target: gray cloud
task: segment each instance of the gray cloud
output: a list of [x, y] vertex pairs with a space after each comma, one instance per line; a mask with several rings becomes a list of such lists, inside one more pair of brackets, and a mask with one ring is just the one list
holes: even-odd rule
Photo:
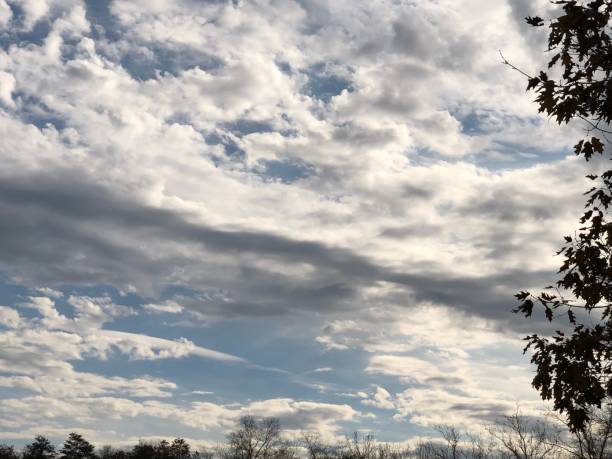
[[[537, 279], [545, 280], [549, 272], [511, 271], [476, 277], [462, 277], [436, 272], [424, 272], [417, 266], [410, 267], [410, 272], [399, 272], [349, 250], [310, 241], [301, 241], [262, 232], [219, 229], [207, 225], [184, 213], [143, 205], [93, 183], [81, 173], [65, 169], [54, 174], [0, 177], [0, 206], [5, 217], [0, 226], [0, 245], [4, 254], [2, 262], [4, 268], [36, 282], [58, 285], [70, 283], [102, 283], [139, 286], [143, 288], [172, 281], [174, 270], [181, 269], [194, 272], [182, 280], [197, 288], [220, 287], [229, 290], [229, 298], [217, 304], [213, 301], [204, 306], [211, 314], [243, 315], [282, 314], [292, 309], [332, 311], [354, 307], [354, 301], [362, 296], [362, 289], [384, 281], [406, 287], [404, 295], [386, 298], [409, 306], [415, 302], [428, 301], [457, 307], [471, 313], [490, 318], [506, 318], [512, 304], [511, 295], [514, 290]], [[256, 261], [263, 259], [282, 266], [307, 265], [315, 270], [307, 275], [291, 275], [258, 266]], [[180, 255], [167, 246], [177, 243], [195, 247], [191, 256]], [[234, 256], [243, 258], [241, 267], [231, 261]], [[223, 274], [229, 271], [237, 278], [229, 281]], [[191, 300], [192, 308], [197, 308], [197, 301]]]
[[[0, 400], [4, 412], [24, 420], [23, 433], [45, 413], [59, 413], [53, 424], [65, 426], [79, 413], [80, 426], [116, 415], [126, 424], [150, 424], [226, 428], [241, 414], [278, 415], [290, 429], [320, 428], [330, 434], [361, 415], [349, 406], [281, 399], [231, 405], [173, 400], [173, 381], [109, 377], [76, 371], [68, 362], [80, 358], [112, 358], [113, 348], [131, 357], [154, 359], [213, 355], [194, 344], [206, 333], [254, 324], [271, 327], [270, 347], [278, 338], [299, 350], [288, 367], [297, 369], [304, 340], [323, 362], [302, 368], [333, 367], [335, 372], [287, 377], [317, 399], [321, 389], [353, 394], [373, 381], [362, 379], [340, 388], [326, 380], [357, 375], [397, 377], [404, 393], [380, 394], [375, 406], [396, 410], [396, 419], [428, 426], [443, 419], [471, 425], [509, 407], [509, 393], [529, 399], [529, 369], [516, 365], [522, 345], [516, 334], [549, 329], [543, 320], [523, 320], [510, 313], [516, 289], [551, 284], [556, 240], [573, 225], [582, 198], [581, 163], [561, 157], [581, 129], [571, 125], [558, 130], [538, 117], [521, 79], [499, 63], [498, 48], [529, 69], [538, 64], [521, 18], [548, 2], [440, 2], [278, 1], [148, 1], [40, 0], [8, 5], [0, 0], [0, 154], [4, 163], [0, 178], [0, 272], [12, 281], [57, 296], [49, 287], [107, 286], [146, 297], [141, 317], [165, 332], [166, 319], [189, 325], [195, 340], [176, 341], [132, 333], [128, 317], [116, 330], [102, 328], [105, 347], [60, 330], [46, 333], [40, 327], [53, 319], [72, 327], [72, 318], [51, 316], [28, 322], [11, 307], [0, 309], [6, 365], [19, 377], [0, 377], [5, 389], [26, 388], [37, 395]], [[52, 384], [45, 389], [28, 371], [41, 375], [63, 374], [73, 385]], [[78, 400], [68, 399], [81, 381], [95, 383], [98, 391]], [[26, 324], [23, 330], [42, 352], [16, 346], [15, 331]], [[334, 353], [349, 350], [357, 357], [339, 366]], [[249, 344], [232, 335], [231, 353]], [[225, 319], [244, 319], [211, 330]]]

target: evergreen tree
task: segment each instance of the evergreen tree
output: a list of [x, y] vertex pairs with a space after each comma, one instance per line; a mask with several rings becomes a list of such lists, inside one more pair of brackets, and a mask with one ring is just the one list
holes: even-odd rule
[[31, 444], [25, 446], [22, 457], [24, 459], [52, 459], [56, 457], [56, 453], [55, 448], [45, 436], [38, 435]]
[[79, 434], [73, 432], [69, 434], [61, 450], [61, 459], [95, 459], [94, 450], [94, 446], [86, 440]]

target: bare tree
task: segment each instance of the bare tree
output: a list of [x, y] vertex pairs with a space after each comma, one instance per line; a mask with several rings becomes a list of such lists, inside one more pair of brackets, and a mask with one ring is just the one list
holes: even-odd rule
[[437, 454], [443, 459], [459, 459], [461, 455], [459, 447], [461, 439], [461, 434], [458, 429], [450, 425], [437, 425], [435, 428], [444, 440], [445, 444], [444, 449]]
[[259, 421], [252, 416], [244, 416], [239, 419], [237, 429], [232, 432], [228, 435], [228, 456], [232, 459], [269, 459], [274, 457], [278, 457], [278, 449], [282, 446], [285, 450], [281, 437], [280, 421], [276, 418], [266, 418]]
[[406, 449], [398, 446], [394, 446], [388, 443], [377, 444], [376, 455], [376, 459], [404, 459], [410, 457], [410, 452]]
[[562, 457], [561, 430], [551, 423], [539, 418], [532, 418], [522, 415], [517, 407], [516, 413], [503, 417], [501, 422], [488, 428], [490, 435], [499, 442], [500, 447], [508, 453], [515, 459], [552, 459]]
[[436, 459], [445, 458], [443, 451], [444, 446], [438, 443], [429, 441], [427, 442], [419, 442], [413, 450], [411, 455], [416, 459]]
[[568, 418], [558, 413], [551, 413], [551, 415], [556, 421], [565, 425], [568, 429], [568, 435], [562, 438], [562, 447], [568, 453], [571, 458], [582, 459], [608, 459], [612, 457], [612, 405], [609, 403], [602, 408], [590, 408], [588, 411], [588, 420], [584, 423], [583, 427], [572, 432], [569, 428]]
[[368, 434], [360, 436], [358, 432], [354, 432], [353, 436], [347, 438], [344, 446], [343, 455], [345, 458], [356, 459], [375, 459], [376, 451], [377, 447], [373, 435]]
[[495, 453], [494, 442], [489, 438], [488, 440], [478, 435], [467, 433], [466, 432], [466, 436], [468, 441], [468, 446], [466, 446], [467, 452], [465, 456], [471, 459], [487, 459], [495, 457]]
[[128, 453], [123, 450], [114, 448], [109, 445], [103, 445], [99, 450], [97, 456], [101, 459], [125, 459], [128, 457]]
[[314, 432], [303, 432], [301, 442], [308, 454], [309, 459], [328, 459], [338, 457], [340, 448], [336, 445], [331, 445], [323, 441], [319, 432]]

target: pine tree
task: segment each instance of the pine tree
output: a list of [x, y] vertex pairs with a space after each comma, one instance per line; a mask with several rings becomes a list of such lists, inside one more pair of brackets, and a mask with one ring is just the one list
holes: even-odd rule
[[73, 432], [69, 434], [61, 450], [61, 454], [60, 459], [95, 459], [94, 450], [94, 446], [78, 434]]
[[46, 437], [39, 435], [35, 437], [34, 442], [30, 444], [25, 446], [22, 457], [24, 459], [52, 459], [56, 457], [56, 453], [55, 448]]

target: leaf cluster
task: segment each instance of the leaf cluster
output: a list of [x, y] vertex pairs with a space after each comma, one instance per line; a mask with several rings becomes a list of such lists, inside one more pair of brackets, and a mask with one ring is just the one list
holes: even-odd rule
[[[534, 89], [537, 95], [536, 100], [540, 111], [554, 118], [559, 124], [568, 122], [577, 117], [590, 120], [594, 127], [609, 122], [609, 116], [612, 110], [612, 87], [610, 83], [612, 68], [612, 44], [609, 27], [611, 11], [611, 4], [609, 0], [596, 0], [586, 3], [573, 0], [553, 1], [562, 7], [563, 14], [549, 23], [548, 50], [553, 54], [548, 63], [548, 70], [540, 71], [539, 75], [529, 78], [527, 89]], [[594, 149], [588, 141], [579, 147], [579, 152], [589, 159]], [[548, 71], [556, 66], [560, 67], [563, 76], [557, 80], [551, 78]], [[539, 27], [544, 25], [544, 21], [538, 17], [527, 17], [527, 21], [530, 25]]]
[[[565, 237], [565, 243], [557, 253], [563, 257], [556, 286], [550, 286], [537, 296], [523, 290], [515, 295], [520, 305], [513, 311], [531, 317], [535, 306], [541, 307], [548, 322], [560, 316], [567, 316], [571, 332], [557, 331], [552, 337], [528, 336], [525, 351], [532, 350], [532, 361], [536, 366], [536, 374], [532, 383], [544, 399], [553, 401], [555, 409], [568, 415], [571, 428], [576, 431], [582, 429], [589, 420], [589, 414], [593, 405], [599, 407], [606, 396], [612, 396], [611, 364], [612, 360], [612, 222], [608, 220], [609, 209], [612, 204], [612, 169], [600, 175], [588, 175], [595, 185], [586, 192], [585, 212], [579, 221], [582, 225], [576, 233]], [[561, 14], [548, 23], [548, 52], [552, 53], [547, 68], [534, 77], [528, 77], [527, 89], [535, 92], [539, 110], [563, 125], [577, 118], [587, 123], [587, 136], [576, 143], [574, 152], [589, 162], [595, 154], [603, 155], [605, 148], [600, 136], [606, 141], [612, 114], [612, 51], [610, 33], [612, 0], [596, 0], [588, 2], [564, 0], [551, 2], [561, 7]], [[539, 17], [526, 17], [527, 23], [535, 27], [545, 27], [545, 21]], [[553, 78], [553, 71], [560, 75], [557, 79]]]

